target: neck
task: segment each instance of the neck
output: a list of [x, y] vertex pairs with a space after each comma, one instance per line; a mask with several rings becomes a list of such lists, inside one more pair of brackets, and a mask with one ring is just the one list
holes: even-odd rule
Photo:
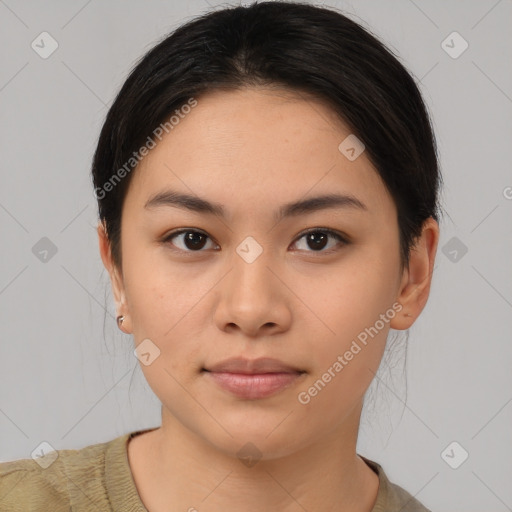
[[166, 410], [162, 410], [162, 427], [134, 438], [129, 445], [129, 454], [135, 482], [142, 500], [149, 512], [198, 511], [207, 508], [210, 512], [278, 510], [285, 512], [316, 510], [347, 512], [371, 512], [378, 492], [378, 477], [355, 452], [361, 407], [345, 423], [321, 438], [286, 455], [275, 458], [266, 457], [241, 460], [237, 457], [219, 450], [195, 433], [190, 431]]

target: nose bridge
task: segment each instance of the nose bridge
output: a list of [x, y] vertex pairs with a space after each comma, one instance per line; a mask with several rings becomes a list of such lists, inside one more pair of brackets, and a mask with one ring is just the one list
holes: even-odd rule
[[253, 236], [248, 236], [237, 246], [233, 255], [232, 260], [233, 269], [231, 273], [230, 284], [232, 297], [237, 296], [243, 303], [247, 302], [255, 304], [261, 301], [267, 301], [269, 297], [273, 295], [272, 291], [275, 286], [273, 273], [269, 269], [272, 265], [272, 255], [270, 250], [262, 245]]

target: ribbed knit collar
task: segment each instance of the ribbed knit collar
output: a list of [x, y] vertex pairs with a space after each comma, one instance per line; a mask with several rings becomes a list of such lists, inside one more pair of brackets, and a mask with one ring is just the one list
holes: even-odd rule
[[113, 512], [148, 512], [144, 506], [137, 491], [129, 463], [128, 456], [128, 443], [130, 439], [140, 434], [155, 429], [151, 428], [128, 433], [114, 439], [109, 445], [105, 454], [105, 484]]

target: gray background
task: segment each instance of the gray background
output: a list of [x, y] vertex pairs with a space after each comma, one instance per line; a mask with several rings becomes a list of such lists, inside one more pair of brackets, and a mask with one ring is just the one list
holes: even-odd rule
[[[0, 1], [0, 133], [1, 155], [0, 220], [2, 244], [0, 274], [1, 355], [0, 360], [0, 461], [27, 457], [44, 440], [56, 449], [77, 448], [111, 439], [128, 431], [160, 425], [160, 404], [145, 381], [133, 351], [133, 339], [117, 330], [109, 281], [99, 256], [95, 227], [98, 215], [89, 174], [93, 150], [107, 109], [135, 60], [173, 28], [217, 4], [212, 0], [127, 2], [122, 1]], [[364, 414], [357, 451], [381, 463], [391, 480], [407, 489], [433, 511], [512, 511], [512, 384], [511, 370], [512, 244], [511, 240], [512, 166], [511, 0], [451, 1], [326, 1], [373, 31], [396, 52], [418, 80], [434, 119], [445, 183], [442, 199], [447, 215], [441, 223], [441, 235], [430, 299], [423, 313], [410, 330], [405, 377], [403, 373], [403, 342], [390, 356], [399, 366], [393, 374], [384, 363], [370, 390], [372, 398]], [[451, 468], [441, 454], [455, 440], [470, 456], [457, 470]], [[470, 45], [457, 59], [448, 55], [441, 43], [456, 30]], [[45, 30], [60, 46], [45, 60], [30, 45]], [[47, 236], [58, 251], [42, 260], [40, 239]], [[461, 49], [461, 40], [447, 41], [455, 50]], [[452, 461], [460, 457], [460, 447], [450, 453]]]

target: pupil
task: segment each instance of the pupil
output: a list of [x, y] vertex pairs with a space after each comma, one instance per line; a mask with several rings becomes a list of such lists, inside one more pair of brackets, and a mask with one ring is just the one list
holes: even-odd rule
[[[310, 248], [317, 249], [321, 249], [326, 246], [325, 245], [325, 244], [327, 237], [326, 235], [322, 233], [317, 232], [315, 233], [310, 233], [308, 236], [308, 242], [312, 242], [312, 247]], [[317, 242], [319, 241], [320, 243]]]
[[201, 243], [200, 237], [205, 237], [200, 233], [191, 232], [187, 232], [185, 236], [185, 243], [187, 247], [187, 248], [192, 249], [202, 248], [203, 245], [204, 247], [204, 241], [203, 239]]

